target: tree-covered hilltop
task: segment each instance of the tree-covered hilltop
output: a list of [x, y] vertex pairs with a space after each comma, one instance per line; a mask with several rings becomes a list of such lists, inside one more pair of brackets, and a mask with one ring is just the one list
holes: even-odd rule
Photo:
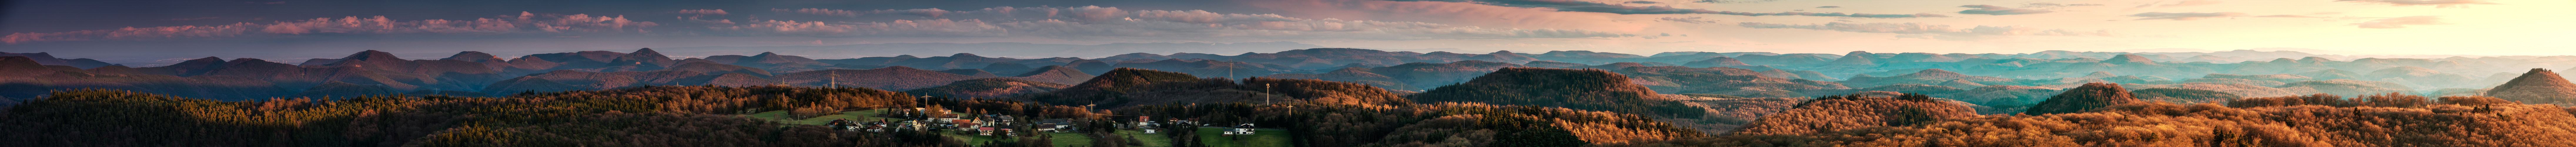
[[[1337, 105], [1326, 103], [1303, 103], [1288, 105], [1294, 107], [1269, 107], [1246, 103], [1226, 103], [1222, 104], [1180, 104], [1140, 106], [1118, 112], [1122, 115], [1140, 115], [1197, 118], [1201, 121], [1217, 124], [1253, 123], [1265, 126], [1285, 126], [1297, 134], [1296, 145], [1329, 147], [1356, 146], [1559, 146], [1591, 144], [1641, 144], [1689, 138], [1699, 138], [1707, 136], [1699, 131], [1656, 120], [1652, 117], [1634, 114], [1549, 107], [1494, 105], [1475, 103], [1443, 103], [1421, 104], [1392, 108], [1377, 108], [1355, 105]], [[1184, 143], [1196, 139], [1178, 139]]]
[[1607, 111], [1665, 116], [1685, 116], [1690, 119], [1708, 114], [1699, 107], [1689, 106], [1679, 101], [1667, 98], [1644, 86], [1629, 83], [1629, 76], [1598, 69], [1509, 68], [1504, 68], [1465, 83], [1437, 88], [1418, 94], [1407, 96], [1415, 101], [1426, 102], [1471, 102], [1504, 105], [1518, 105], [1569, 108], [1583, 110]]
[[1248, 78], [1239, 81], [1221, 78], [1196, 78], [1188, 74], [1143, 69], [1119, 68], [1085, 83], [1060, 90], [1022, 95], [1010, 99], [1025, 100], [1062, 105], [1099, 105], [1101, 109], [1118, 108], [1141, 105], [1171, 104], [1232, 103], [1291, 103], [1299, 101], [1380, 107], [1409, 105], [1411, 102], [1385, 89], [1364, 84], [1305, 79]]
[[825, 89], [814, 88], [758, 87], [655, 86], [609, 90], [521, 94], [505, 98], [391, 95], [230, 102], [110, 90], [84, 90], [62, 91], [9, 108], [0, 117], [0, 142], [1, 146], [954, 146], [962, 143], [920, 133], [858, 134], [815, 126], [785, 125], [732, 115], [744, 110], [838, 110], [897, 107], [916, 104], [915, 98], [901, 93], [861, 88]]
[[[1083, 107], [1007, 100], [920, 98], [905, 93], [861, 88], [802, 88], [798, 87], [650, 86], [604, 90], [512, 94], [505, 97], [458, 97], [435, 95], [404, 95], [294, 99], [231, 102], [111, 90], [62, 91], [0, 111], [0, 146], [573, 146], [878, 146], [1049, 145], [1044, 143], [969, 142], [926, 132], [859, 133], [816, 126], [791, 124], [740, 115], [747, 111], [788, 111], [790, 117], [809, 117], [846, 111], [923, 106], [960, 113], [1016, 116], [1028, 119], [1060, 118], [1104, 122], [1093, 126], [1131, 123], [1138, 120], [1112, 116], [1150, 116], [1169, 119], [1198, 119], [1204, 124], [1252, 123], [1291, 130], [1294, 143], [1306, 146], [1416, 146], [1427, 145], [1556, 146], [1598, 144], [1634, 144], [1707, 136], [1698, 131], [1661, 122], [1644, 115], [1547, 107], [1452, 103], [1416, 104], [1366, 85], [1315, 80], [1254, 78], [1244, 83], [1284, 85], [1275, 94], [1291, 100], [1267, 106], [1247, 101], [1155, 104], [1121, 109], [1087, 110]], [[1200, 139], [1193, 135], [1170, 135], [1169, 144], [1197, 144]], [[1121, 135], [1092, 134], [1098, 140], [1114, 140]]]
[[[2182, 104], [2157, 101], [2128, 103], [2092, 108], [2074, 108], [2077, 112], [2025, 115], [1994, 115], [1959, 117], [1940, 117], [1911, 123], [1880, 125], [1865, 124], [1836, 126], [1808, 132], [1744, 131], [1702, 139], [1688, 139], [1656, 143], [1660, 145], [1689, 146], [2218, 146], [2227, 147], [2250, 146], [2563, 146], [2569, 143], [2561, 138], [2575, 137], [2576, 115], [2571, 115], [2571, 107], [2519, 103], [2491, 97], [2465, 96], [2433, 98], [2395, 93], [2346, 97], [2323, 94], [2304, 96], [2262, 97], [2238, 99], [2223, 103], [2196, 103]], [[1803, 124], [1816, 118], [1860, 118], [1864, 120], [1889, 120], [1865, 118], [1891, 114], [1907, 114], [1912, 111], [1852, 111], [1879, 113], [1874, 115], [1824, 114], [1775, 114], [1754, 124]], [[2122, 95], [2117, 91], [2077, 91], [2070, 92]], [[2059, 97], [2056, 99], [2090, 99], [2099, 97]]]

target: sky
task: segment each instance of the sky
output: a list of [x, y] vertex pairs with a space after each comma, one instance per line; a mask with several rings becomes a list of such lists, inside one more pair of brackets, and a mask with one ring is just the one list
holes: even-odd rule
[[64, 57], [129, 56], [329, 56], [364, 50], [404, 53], [450, 53], [461, 51], [631, 50], [635, 48], [721, 46], [799, 46], [889, 43], [961, 43], [1014, 42], [1068, 44], [1183, 42], [1231, 43], [1287, 41], [1333, 47], [1395, 49], [1508, 50], [1526, 52], [1581, 50], [1638, 54], [1679, 51], [1811, 53], [1876, 52], [1983, 53], [2026, 53], [2049, 50], [2090, 51], [2217, 51], [2247, 49], [2292, 50], [2346, 54], [2487, 55], [2576, 55], [2576, 7], [2574, 0], [1748, 0], [1139, 0], [1117, 1], [1053, 0], [783, 0], [761, 1], [709, 0], [457, 0], [423, 1], [59, 0], [55, 1], [8, 1], [0, 17], [0, 52], [51, 52]]

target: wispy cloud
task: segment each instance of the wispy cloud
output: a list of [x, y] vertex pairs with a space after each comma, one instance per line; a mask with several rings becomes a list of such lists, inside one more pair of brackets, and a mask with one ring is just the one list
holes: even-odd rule
[[727, 11], [720, 9], [696, 9], [692, 10], [681, 10], [674, 13], [691, 14], [715, 15], [730, 15]]
[[2160, 7], [2171, 7], [2194, 6], [2209, 5], [2221, 3], [2221, 1], [2209, 0], [2185, 0], [2171, 3], [2155, 2], [2142, 5], [2135, 8]]
[[860, 15], [859, 12], [847, 10], [829, 9], [807, 8], [801, 9], [770, 9], [774, 12], [793, 13], [833, 16], [854, 17]]
[[1713, 23], [1717, 23], [1717, 20], [1710, 20], [1699, 17], [1662, 17], [1657, 20], [1664, 21], [1676, 22], [1697, 24]]
[[200, 17], [198, 18], [183, 18], [167, 19], [163, 19], [161, 20], [172, 21], [177, 21], [196, 20], [213, 19], [222, 18], [220, 17]]
[[2353, 2], [2366, 3], [2387, 4], [2397, 6], [2412, 6], [2429, 5], [2436, 6], [2436, 8], [2445, 8], [2460, 7], [2473, 4], [2502, 4], [2492, 2], [2492, 0], [2336, 0], [2340, 2]]
[[1697, 3], [1755, 3], [1766, 2], [1779, 1], [1777, 0], [1699, 0], [1697, 1], [1691, 1]]
[[[1270, 14], [1236, 14], [1216, 13], [1200, 10], [1125, 10], [1113, 7], [1084, 6], [1080, 7], [1000, 7], [969, 11], [942, 11], [934, 14], [951, 18], [991, 18], [987, 19], [917, 19], [876, 22], [832, 22], [769, 20], [753, 21], [734, 26], [712, 27], [713, 31], [727, 35], [838, 37], [991, 37], [1024, 36], [1079, 39], [1119, 38], [1193, 40], [1239, 38], [1293, 39], [1378, 39], [1401, 40], [1436, 39], [1633, 37], [1637, 35], [1580, 30], [1495, 28], [1414, 22], [1295, 18]], [[905, 13], [929, 13], [924, 10]]]
[[1955, 38], [1967, 38], [1972, 39], [1981, 36], [2014, 36], [2025, 35], [2048, 36], [2112, 36], [2107, 30], [2087, 31], [2072, 31], [2061, 29], [2045, 29], [2016, 26], [1977, 26], [1965, 28], [1953, 29], [1948, 25], [1943, 25], [1912, 23], [1854, 23], [1832, 22], [1821, 24], [1783, 24], [1744, 22], [1738, 25], [1749, 28], [1777, 28], [1823, 30], [1848, 32], [1909, 34], [1925, 34], [1951, 36]]
[[2362, 28], [2388, 29], [2403, 28], [2412, 25], [2447, 25], [2452, 23], [2443, 22], [2441, 16], [2410, 16], [2406, 17], [2402, 17], [2381, 19], [2362, 22], [2363, 23], [2352, 23]]
[[233, 37], [272, 35], [327, 34], [502, 34], [525, 33], [582, 33], [642, 31], [643, 28], [660, 25], [652, 22], [632, 21], [620, 16], [592, 16], [584, 14], [564, 15], [540, 15], [524, 12], [519, 15], [505, 15], [494, 18], [480, 18], [472, 20], [446, 20], [440, 19], [405, 21], [394, 20], [382, 16], [368, 17], [320, 18], [263, 23], [238, 23], [223, 25], [197, 26], [175, 26], [97, 30], [45, 33], [14, 33], [0, 38], [0, 42], [12, 44], [30, 42], [108, 40], [130, 40]]
[[2127, 16], [2134, 17], [2147, 17], [2134, 20], [2154, 20], [2158, 19], [2175, 20], [2196, 20], [2208, 18], [2233, 17], [2247, 15], [2243, 13], [2233, 12], [2220, 12], [2204, 13], [2194, 12], [2178, 13], [2156, 12], [2147, 12], [2130, 15]]
[[1964, 10], [1957, 13], [1966, 14], [2002, 15], [2031, 14], [2050, 13], [2055, 11], [2016, 8], [1988, 5], [1965, 5], [1959, 7], [1972, 8], [1979, 8], [1977, 9]]
[[1759, 13], [1749, 12], [1718, 11], [1702, 9], [1688, 9], [1663, 6], [1631, 6], [1594, 2], [1571, 0], [1385, 0], [1389, 1], [1427, 1], [1468, 3], [1499, 6], [1533, 8], [1547, 8], [1569, 12], [1594, 12], [1620, 14], [1714, 14], [1752, 16], [1814, 16], [1837, 17], [1884, 18], [1946, 17], [1942, 15], [1925, 13], [1911, 14], [1875, 14], [1853, 13], [1824, 13], [1802, 12]]
[[2318, 16], [2296, 15], [2288, 15], [2284, 14], [2286, 15], [2273, 15], [2253, 16], [2254, 17], [2269, 17], [2288, 18], [2324, 18], [2326, 17]]

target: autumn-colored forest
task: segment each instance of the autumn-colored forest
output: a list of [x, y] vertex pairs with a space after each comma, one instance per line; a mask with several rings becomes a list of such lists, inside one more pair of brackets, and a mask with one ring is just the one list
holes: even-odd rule
[[[1879, 91], [1817, 97], [1749, 97], [1715, 94], [1660, 95], [1650, 87], [1628, 84], [1633, 77], [1600, 69], [1506, 68], [1471, 80], [1418, 93], [1399, 93], [1367, 84], [1307, 79], [1245, 78], [1201, 78], [1181, 73], [1121, 68], [1076, 85], [1050, 85], [1024, 80], [973, 80], [908, 92], [849, 87], [829, 88], [787, 86], [643, 86], [602, 90], [500, 94], [490, 97], [427, 95], [326, 96], [248, 101], [224, 101], [101, 89], [63, 90], [0, 109], [0, 146], [969, 146], [1139, 146], [1131, 136], [1090, 132], [1095, 144], [1050, 144], [1043, 141], [971, 142], [920, 131], [853, 132], [808, 125], [784, 124], [744, 116], [746, 112], [786, 110], [795, 117], [859, 110], [924, 107], [968, 113], [1100, 121], [1085, 125], [1133, 124], [1135, 116], [1197, 120], [1211, 125], [1248, 123], [1291, 130], [1290, 146], [1904, 146], [2570, 146], [2562, 138], [2576, 138], [2576, 107], [2521, 103], [2535, 95], [2426, 97], [2411, 94], [2244, 96], [2206, 90], [2155, 88], [2133, 91], [2120, 84], [2090, 83], [2048, 95], [2041, 101], [2007, 110], [1928, 94]], [[1190, 147], [1208, 139], [1181, 130], [1163, 141]], [[2541, 89], [2554, 87], [2508, 84], [2505, 89]], [[2557, 77], [2546, 70], [2535, 70], [2533, 76]]]

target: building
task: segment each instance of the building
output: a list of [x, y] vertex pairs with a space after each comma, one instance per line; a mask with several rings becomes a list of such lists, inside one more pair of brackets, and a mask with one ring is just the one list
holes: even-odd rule
[[871, 122], [865, 124], [862, 129], [868, 132], [883, 132], [889, 127], [887, 123], [881, 122]]
[[1076, 124], [1067, 119], [1046, 119], [1038, 122], [1037, 126], [1038, 131], [1053, 132], [1070, 132], [1074, 126]]
[[935, 121], [944, 121], [957, 120], [961, 119], [959, 114], [934, 114], [932, 115], [932, 119]]
[[1231, 134], [1249, 135], [1254, 134], [1255, 130], [1255, 125], [1251, 123], [1247, 123], [1238, 125], [1231, 129], [1228, 133]]
[[837, 119], [831, 121], [826, 124], [826, 127], [838, 130], [855, 131], [860, 130], [861, 127], [848, 120], [844, 119]]
[[988, 123], [996, 125], [1011, 125], [1018, 120], [1014, 117], [1006, 115], [992, 115], [991, 117], [992, 119]]
[[994, 135], [997, 130], [993, 127], [980, 127], [976, 129], [978, 131], [978, 135]]
[[977, 127], [981, 127], [978, 123], [972, 120], [951, 120], [951, 125], [956, 128], [960, 130], [967, 130], [976, 129]]
[[1154, 127], [1152, 123], [1156, 122], [1151, 119], [1150, 120], [1150, 116], [1138, 116], [1138, 120], [1137, 118], [1134, 126], [1136, 126], [1142, 128], [1149, 128]]

